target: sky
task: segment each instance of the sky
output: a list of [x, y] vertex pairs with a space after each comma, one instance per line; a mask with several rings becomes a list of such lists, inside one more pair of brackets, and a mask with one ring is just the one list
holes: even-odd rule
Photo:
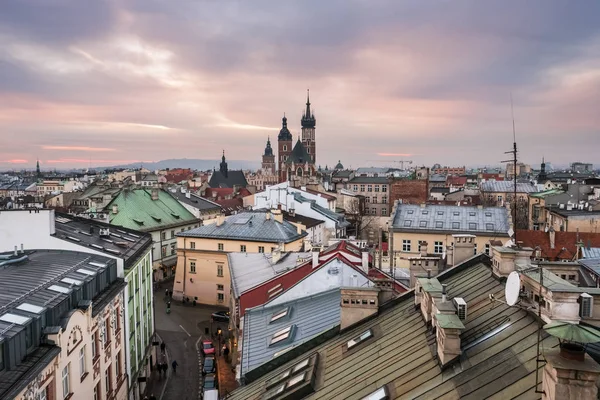
[[339, 160], [347, 167], [396, 165], [398, 160], [409, 160], [419, 165], [498, 165], [512, 145], [511, 95], [520, 160], [539, 166], [542, 156], [556, 165], [574, 161], [597, 162], [600, 145], [600, 3], [596, 0], [470, 0], [329, 0], [325, 1], [147, 0], [3, 0], [0, 4], [0, 168], [33, 168], [38, 157], [43, 169], [99, 166], [177, 158], [218, 159], [224, 149], [228, 159], [260, 161], [268, 136], [275, 142], [284, 112], [294, 138], [300, 134], [300, 120], [308, 88], [317, 123], [317, 164], [331, 166]]

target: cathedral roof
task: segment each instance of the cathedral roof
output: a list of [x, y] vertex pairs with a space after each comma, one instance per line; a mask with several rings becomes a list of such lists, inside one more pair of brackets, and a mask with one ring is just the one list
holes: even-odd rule
[[309, 154], [299, 138], [293, 149], [291, 154], [286, 161], [286, 164], [297, 163], [295, 164], [311, 163], [311, 158]]
[[307, 91], [307, 98], [306, 109], [303, 113], [303, 115], [301, 121], [301, 126], [304, 128], [315, 128], [316, 124], [316, 120], [313, 113], [311, 113], [309, 95]]
[[279, 141], [285, 140], [289, 140], [290, 141], [293, 139], [291, 134], [288, 128], [287, 127], [287, 119], [284, 114], [284, 116], [282, 119], [282, 127], [279, 133], [278, 138]]
[[341, 164], [341, 160], [340, 159], [334, 169], [337, 170], [343, 170], [344, 168], [345, 167]]
[[265, 148], [264, 156], [273, 156], [273, 151], [271, 145], [270, 139], [269, 137]]

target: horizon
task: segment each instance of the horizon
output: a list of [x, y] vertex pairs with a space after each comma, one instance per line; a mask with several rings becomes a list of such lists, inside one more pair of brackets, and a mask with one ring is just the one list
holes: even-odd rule
[[544, 157], [557, 166], [577, 161], [596, 163], [595, 150], [600, 143], [600, 122], [596, 108], [600, 98], [600, 34], [600, 3], [588, 0], [566, 5], [558, 0], [538, 1], [403, 3], [383, 0], [366, 3], [333, 1], [293, 4], [264, 1], [232, 3], [181, 1], [177, 9], [161, 2], [81, 2], [43, 3], [35, 7], [17, 0], [9, 0], [0, 7], [0, 130], [5, 141], [0, 149], [0, 169], [19, 169], [40, 162], [44, 169], [100, 168], [146, 160], [218, 158], [224, 148], [228, 159], [260, 163], [268, 136], [274, 144], [285, 112], [294, 142], [300, 131], [300, 120], [308, 88], [316, 119], [317, 165], [379, 166], [409, 159], [416, 165], [501, 165], [512, 145], [511, 95], [513, 102], [520, 161], [535, 166]]

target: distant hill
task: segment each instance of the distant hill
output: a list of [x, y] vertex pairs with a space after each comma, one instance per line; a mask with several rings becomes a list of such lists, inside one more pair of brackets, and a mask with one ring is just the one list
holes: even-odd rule
[[[135, 163], [105, 167], [95, 167], [91, 169], [99, 171], [107, 169], [112, 169], [123, 168], [127, 169], [132, 168], [140, 168], [140, 166], [152, 171], [156, 170], [180, 168], [189, 168], [195, 170], [205, 170], [218, 169], [221, 160], [214, 160], [192, 159], [182, 158], [184, 159], [170, 159], [153, 162], [139, 163]], [[228, 169], [234, 170], [245, 169], [250, 169], [254, 170], [260, 168], [260, 163], [258, 162], [243, 160], [227, 160], [228, 165]]]

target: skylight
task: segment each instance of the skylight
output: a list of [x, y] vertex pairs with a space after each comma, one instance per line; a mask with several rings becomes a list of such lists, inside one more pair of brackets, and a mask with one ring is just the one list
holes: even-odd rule
[[264, 399], [266, 400], [270, 400], [275, 398], [281, 394], [285, 389], [285, 383], [282, 383], [282, 384], [271, 390], [265, 394]]
[[105, 249], [101, 246], [93, 243], [89, 245], [97, 249], [103, 250]]
[[16, 308], [20, 310], [32, 313], [39, 314], [44, 310], [44, 307], [42, 307], [28, 303], [23, 303], [16, 307]]
[[82, 283], [82, 281], [66, 277], [66, 278], [61, 279], [61, 282], [63, 282], [68, 284], [80, 286]]
[[412, 221], [410, 220], [405, 220], [404, 223], [404, 227], [411, 227], [412, 223]]
[[494, 224], [492, 223], [486, 223], [486, 230], [493, 231], [494, 229]]
[[71, 292], [71, 289], [67, 288], [63, 286], [55, 285], [50, 285], [52, 286], [48, 287], [49, 290], [57, 292], [66, 294]]
[[458, 222], [452, 222], [452, 229], [460, 229], [460, 223]]
[[290, 326], [286, 328], [279, 331], [274, 334], [271, 340], [270, 345], [273, 345], [289, 338], [291, 332], [292, 326]]
[[7, 313], [1, 316], [0, 317], [0, 321], [7, 322], [12, 324], [23, 325], [27, 324], [31, 319], [31, 318], [18, 315], [10, 313]]
[[441, 221], [436, 221], [435, 223], [435, 227], [438, 228], [443, 228], [443, 222]]
[[374, 392], [362, 398], [362, 400], [385, 400], [389, 399], [389, 395], [386, 387], [384, 386]]
[[82, 268], [76, 270], [76, 272], [90, 276], [96, 275], [96, 272], [94, 271]]
[[77, 242], [80, 242], [80, 239], [70, 236], [67, 236], [67, 239]]
[[306, 377], [306, 372], [303, 373], [298, 375], [289, 380], [286, 386], [288, 389], [293, 387], [304, 381]]
[[278, 312], [273, 314], [271, 318], [270, 323], [272, 323], [278, 320], [287, 316], [288, 315], [289, 307]]
[[88, 264], [93, 266], [102, 268], [106, 267], [106, 264], [101, 263], [97, 262], [89, 262]]
[[371, 329], [369, 329], [357, 337], [347, 342], [347, 346], [349, 350], [350, 349], [370, 338], [373, 337], [373, 333]]
[[295, 365], [292, 370], [292, 373], [296, 373], [306, 368], [309, 364], [309, 359], [306, 359], [301, 362]]

